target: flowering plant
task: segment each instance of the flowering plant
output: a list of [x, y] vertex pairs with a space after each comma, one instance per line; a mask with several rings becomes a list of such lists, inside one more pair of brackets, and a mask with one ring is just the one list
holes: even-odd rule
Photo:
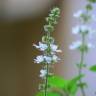
[[41, 43], [40, 41], [38, 45], [34, 44], [32, 45], [42, 52], [42, 55], [37, 56], [35, 60], [34, 58], [34, 62], [40, 64], [41, 62], [42, 66], [42, 69], [40, 71], [40, 75], [39, 75], [43, 80], [44, 82], [41, 84], [39, 86], [40, 91], [37, 96], [42, 96], [43, 93], [45, 95], [43, 96], [48, 96], [48, 94], [52, 94], [52, 96], [56, 93], [49, 92], [49, 89], [53, 87], [51, 87], [51, 82], [49, 85], [49, 82], [51, 78], [52, 76], [53, 78], [53, 74], [52, 70], [54, 63], [58, 62], [60, 59], [56, 54], [56, 53], [61, 52], [62, 52], [62, 51], [58, 49], [58, 45], [55, 44], [55, 40], [54, 39], [51, 35], [54, 30], [54, 27], [57, 23], [57, 21], [60, 15], [60, 9], [56, 7], [57, 8], [53, 8], [53, 11], [52, 9], [49, 15], [46, 19], [47, 24], [45, 26], [44, 24], [44, 29], [45, 33], [43, 37], [42, 36], [42, 40]]
[[[38, 55], [34, 60], [34, 63], [41, 64], [42, 64], [42, 68], [40, 71], [40, 76], [42, 80], [42, 82], [43, 83], [39, 84], [39, 89], [40, 91], [35, 95], [38, 96], [76, 96], [79, 89], [81, 90], [81, 92], [82, 96], [86, 96], [85, 90], [87, 86], [87, 83], [82, 80], [82, 79], [85, 75], [82, 70], [84, 69], [82, 68], [87, 68], [85, 62], [84, 58], [86, 54], [89, 50], [91, 48], [96, 48], [89, 42], [87, 42], [87, 38], [96, 31], [92, 29], [94, 28], [89, 27], [92, 26], [89, 24], [93, 21], [96, 21], [96, 19], [95, 15], [91, 14], [91, 12], [93, 8], [93, 3], [96, 3], [96, 0], [88, 0], [87, 5], [86, 5], [84, 10], [80, 10], [76, 13], [74, 15], [75, 18], [79, 19], [80, 23], [80, 24], [72, 28], [72, 32], [74, 35], [78, 35], [78, 33], [81, 37], [81, 40], [77, 40], [77, 41], [72, 43], [69, 47], [70, 51], [71, 50], [77, 49], [80, 53], [80, 61], [77, 65], [78, 71], [78, 75], [73, 77], [72, 79], [68, 80], [65, 79], [59, 76], [54, 75], [53, 70], [54, 67], [53, 67], [55, 63], [57, 63], [60, 59], [57, 55], [57, 53], [61, 53], [63, 51], [59, 50], [58, 44], [57, 46], [55, 43], [55, 41], [53, 37], [52, 38], [52, 33], [54, 30], [54, 28], [57, 23], [58, 19], [60, 16], [60, 9], [57, 7], [53, 8], [50, 13], [48, 17], [46, 19], [47, 24], [45, 25], [44, 26], [44, 30], [45, 32], [43, 37], [42, 38], [41, 42], [39, 42], [38, 46], [37, 44], [33, 44], [34, 47], [40, 51], [41, 51], [42, 55]], [[96, 65], [93, 65], [92, 67], [91, 65], [89, 69], [92, 71], [96, 71]]]
[[[81, 40], [77, 41], [72, 43], [69, 48], [72, 50], [76, 49], [79, 50], [80, 54], [81, 54], [80, 58], [80, 62], [77, 64], [78, 72], [78, 76], [82, 75], [81, 74], [85, 75], [83, 72], [83, 68], [87, 68], [86, 65], [84, 58], [86, 54], [86, 52], [87, 54], [90, 48], [94, 48], [95, 46], [94, 47], [91, 43], [87, 42], [87, 38], [95, 32], [95, 31], [94, 29], [89, 26], [91, 26], [91, 22], [96, 21], [96, 16], [93, 14], [91, 12], [93, 8], [92, 4], [93, 5], [94, 2], [95, 4], [96, 0], [88, 0], [87, 5], [86, 5], [84, 10], [80, 10], [76, 13], [74, 15], [75, 18], [79, 19], [80, 23], [80, 24], [72, 28], [72, 33], [75, 35], [79, 34], [81, 36]], [[86, 94], [85, 90], [87, 86], [88, 86], [86, 82], [84, 82], [82, 78], [80, 78], [78, 83], [78, 87], [80, 88], [82, 96], [86, 96]], [[96, 71], [96, 66], [94, 65], [95, 66], [91, 66], [90, 69], [92, 71]]]

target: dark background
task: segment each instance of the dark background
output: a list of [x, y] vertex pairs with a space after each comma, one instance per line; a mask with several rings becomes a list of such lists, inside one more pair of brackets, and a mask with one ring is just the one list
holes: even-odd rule
[[41, 40], [41, 38], [43, 34], [43, 26], [45, 23], [45, 17], [48, 16], [48, 13], [51, 8], [56, 5], [60, 5], [58, 4], [60, 3], [55, 1], [54, 3], [47, 7], [45, 12], [39, 16], [35, 17], [36, 18], [31, 18], [31, 15], [28, 17], [21, 19], [4, 19], [3, 16], [1, 16], [0, 21], [0, 96], [35, 96], [35, 95], [38, 90], [38, 85], [40, 82], [39, 75], [40, 65], [35, 64], [34, 65], [33, 60], [38, 53], [39, 55], [39, 52], [35, 49], [32, 46], [33, 43], [36, 43]]

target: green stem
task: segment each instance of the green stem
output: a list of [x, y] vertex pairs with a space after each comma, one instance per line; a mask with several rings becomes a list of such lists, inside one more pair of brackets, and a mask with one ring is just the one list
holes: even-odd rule
[[[60, 13], [59, 7], [58, 9], [57, 7], [52, 10], [51, 11], [51, 12], [47, 18], [46, 19], [47, 23], [44, 27], [44, 31], [46, 32], [44, 36], [46, 36], [41, 40], [49, 47], [44, 51], [44, 55], [47, 56], [52, 56], [51, 51], [50, 45], [51, 43], [51, 39], [55, 40], [51, 37], [51, 33], [54, 29], [54, 26], [57, 24], [55, 23], [59, 17]], [[48, 96], [48, 79], [50, 68], [49, 64], [45, 62], [44, 65], [45, 65], [44, 68], [47, 72], [47, 73], [44, 79], [44, 86], [45, 84], [44, 89], [44, 96]], [[43, 41], [43, 39], [44, 39], [44, 40]]]
[[48, 83], [48, 73], [49, 67], [48, 69], [48, 64], [46, 64], [46, 68], [47, 72], [45, 80], [45, 89], [44, 96], [48, 96], [47, 95]]
[[[84, 62], [84, 57], [85, 51], [83, 49], [81, 52], [81, 57], [79, 70], [79, 75], [83, 74], [82, 73], [82, 70]], [[80, 88], [81, 90], [82, 96], [86, 96], [85, 89], [84, 91], [84, 86], [82, 86], [82, 82], [83, 84], [82, 79], [83, 78], [80, 78], [79, 83], [81, 84]], [[84, 48], [85, 44], [85, 36], [86, 35], [82, 34], [82, 45]], [[87, 9], [86, 10], [88, 15], [89, 10]], [[86, 23], [86, 22], [85, 21], [85, 23]]]
[[[84, 62], [84, 50], [82, 50], [81, 53], [81, 57], [79, 70], [79, 77], [82, 73], [82, 70]], [[86, 96], [85, 91], [83, 86], [81, 86], [80, 87], [82, 95], [82, 96]], [[85, 44], [85, 36], [86, 35], [82, 34], [82, 45], [84, 48]], [[80, 78], [79, 83], [82, 85], [82, 78]]]
[[[50, 64], [46, 63], [46, 69], [47, 73], [45, 79], [45, 89], [44, 96], [47, 96], [48, 85], [48, 81], [49, 69], [49, 65]], [[50, 32], [48, 32], [47, 35], [50, 39]], [[50, 42], [48, 41], [47, 40], [47, 45], [50, 46]], [[47, 57], [49, 54], [50, 56], [49, 52], [46, 52]]]
[[66, 96], [70, 96], [69, 92], [65, 92], [66, 94]]

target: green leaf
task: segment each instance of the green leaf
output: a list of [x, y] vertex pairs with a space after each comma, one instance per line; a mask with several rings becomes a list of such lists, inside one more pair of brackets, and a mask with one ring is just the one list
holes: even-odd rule
[[90, 67], [90, 70], [94, 72], [96, 72], [96, 65], [94, 65]]
[[[60, 96], [60, 94], [51, 92], [47, 92], [47, 96]], [[45, 96], [44, 93], [45, 92], [39, 92], [35, 95], [38, 96]]]
[[71, 82], [76, 82], [82, 78], [83, 76], [84, 78], [84, 74], [80, 74], [82, 75], [77, 76], [72, 79], [71, 78]]
[[77, 82], [85, 75], [79, 75], [81, 76], [77, 76], [70, 80], [66, 80], [60, 77], [56, 76], [48, 77], [48, 82], [49, 86], [53, 87], [54, 88], [61, 88], [59, 89], [64, 90], [64, 92], [68, 92], [73, 96], [75, 96], [76, 92], [77, 94], [78, 87]]
[[68, 90], [70, 94], [75, 95], [78, 89], [78, 87], [76, 83], [75, 82], [72, 86], [68, 86]]
[[70, 93], [70, 96], [75, 96], [78, 90], [78, 84], [77, 84], [80, 79], [85, 75], [82, 74], [78, 76], [77, 76], [70, 80], [66, 80], [60, 77], [56, 76], [54, 76], [48, 77], [48, 83], [50, 87], [51, 85], [51, 88], [59, 88], [59, 89], [64, 91], [66, 94], [66, 92]]
[[62, 88], [62, 89], [66, 87], [67, 87], [67, 85], [69, 82], [69, 80], [64, 80], [63, 78], [56, 76], [51, 76], [53, 77], [48, 77], [48, 80], [49, 86], [60, 88]]
[[75, 95], [78, 89], [78, 87], [77, 83], [84, 75], [83, 74], [78, 76], [77, 76], [70, 80], [69, 84], [68, 85], [68, 91], [73, 95]]
[[88, 0], [89, 2], [96, 3], [96, 0]]

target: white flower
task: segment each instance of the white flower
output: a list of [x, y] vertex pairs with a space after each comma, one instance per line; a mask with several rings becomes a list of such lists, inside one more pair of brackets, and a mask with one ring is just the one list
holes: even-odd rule
[[86, 32], [90, 32], [92, 30], [89, 26], [85, 25], [81, 25], [80, 29], [82, 33], [83, 31], [83, 33]]
[[88, 48], [95, 48], [95, 46], [94, 46], [90, 43], [87, 44]]
[[95, 15], [91, 13], [86, 13], [88, 12], [84, 10], [80, 10], [73, 14], [74, 17], [78, 19], [78, 18], [82, 19], [81, 15], [82, 16], [83, 15], [87, 17], [89, 22], [92, 21], [96, 21], [96, 16]]
[[80, 18], [81, 16], [84, 12], [83, 10], [79, 10], [78, 12], [73, 14], [74, 17], [76, 18]]
[[72, 28], [72, 33], [74, 34], [78, 34], [80, 31], [80, 26], [77, 26]]
[[33, 44], [33, 46], [37, 47], [35, 48], [42, 50], [40, 51], [44, 51], [49, 47], [47, 45], [41, 42], [39, 42], [39, 45]]
[[39, 56], [37, 56], [35, 60], [34, 58], [34, 63], [40, 63], [45, 62], [49, 64], [53, 63], [52, 62], [52, 61], [57, 62], [59, 60], [61, 60], [55, 55], [49, 56], [45, 56], [41, 55]]
[[[82, 42], [80, 41], [75, 41], [77, 42], [73, 42], [69, 47], [70, 50], [73, 50], [78, 48], [82, 46]], [[94, 46], [90, 43], [86, 43], [86, 46], [89, 48], [94, 48]]]
[[88, 36], [89, 39], [92, 39], [96, 32], [96, 30], [92, 29], [94, 30], [91, 29]]
[[90, 13], [89, 15], [88, 13], [89, 18], [89, 22], [96, 21], [96, 16], [94, 14]]
[[82, 44], [82, 42], [80, 41], [75, 41], [77, 42], [73, 42], [72, 45], [69, 46], [69, 49], [72, 50], [79, 48]]
[[88, 33], [92, 33], [93, 32], [92, 28], [88, 27], [90, 26], [84, 25], [78, 25], [72, 28], [72, 32], [73, 34], [86, 33], [87, 32]]
[[52, 57], [48, 56], [44, 56], [44, 61], [45, 59], [46, 63], [50, 64], [52, 61]]
[[40, 77], [42, 78], [46, 76], [47, 72], [47, 70], [43, 69], [41, 69], [40, 72]]
[[35, 60], [34, 58], [34, 62], [37, 63], [41, 63], [45, 60], [44, 59], [43, 55], [39, 55], [41, 56], [37, 56]]
[[93, 13], [93, 15], [91, 15], [91, 19], [94, 21], [96, 21], [96, 17]]
[[61, 60], [55, 55], [51, 55], [53, 56], [44, 56], [44, 59], [46, 63], [51, 64], [53, 62], [51, 61], [58, 62], [56, 61]]
[[54, 44], [51, 44], [50, 47], [51, 47], [51, 51], [56, 52], [63, 52], [60, 50], [58, 50], [58, 46]]
[[57, 57], [59, 56], [53, 55], [52, 59], [55, 63], [56, 62], [59, 60], [61, 60]]
[[58, 47], [57, 45], [51, 44], [50, 46], [52, 51], [56, 51]]

